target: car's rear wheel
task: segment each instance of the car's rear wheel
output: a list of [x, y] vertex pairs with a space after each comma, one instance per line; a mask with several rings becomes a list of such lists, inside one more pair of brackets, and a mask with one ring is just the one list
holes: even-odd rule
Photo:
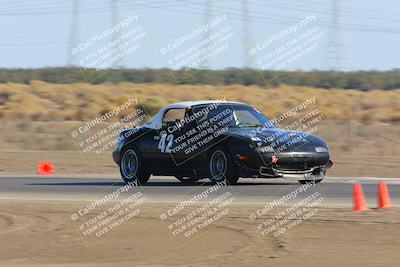
[[122, 179], [127, 183], [135, 183], [138, 185], [143, 185], [149, 180], [150, 176], [146, 169], [144, 165], [143, 159], [140, 153], [137, 149], [133, 147], [129, 147], [122, 151], [122, 156], [121, 161], [119, 165], [120, 167], [120, 171]]
[[236, 184], [239, 178], [239, 176], [233, 159], [229, 152], [228, 152], [222, 147], [217, 147], [210, 153], [209, 162], [209, 175], [211, 182], [215, 183], [220, 182], [227, 182], [227, 184]]

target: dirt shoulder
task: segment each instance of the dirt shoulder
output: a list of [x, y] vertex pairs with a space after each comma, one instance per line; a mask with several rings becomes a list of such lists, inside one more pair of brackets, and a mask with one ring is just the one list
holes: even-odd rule
[[86, 202], [53, 202], [5, 200], [0, 203], [0, 266], [252, 266], [256, 265], [273, 266], [361, 266], [397, 266], [397, 253], [400, 247], [398, 237], [400, 233], [400, 210], [370, 211], [359, 215], [347, 210], [335, 209], [320, 209], [312, 218], [276, 237], [272, 235], [263, 237], [257, 229], [257, 222], [253, 222], [247, 217], [255, 208], [248, 206], [231, 206], [227, 215], [204, 228], [199, 235], [182, 239], [172, 236], [168, 228], [168, 222], [159, 220], [160, 214], [171, 207], [164, 205], [142, 205], [140, 214], [121, 225], [114, 231], [98, 238], [85, 238], [71, 218], [71, 214], [86, 206]]

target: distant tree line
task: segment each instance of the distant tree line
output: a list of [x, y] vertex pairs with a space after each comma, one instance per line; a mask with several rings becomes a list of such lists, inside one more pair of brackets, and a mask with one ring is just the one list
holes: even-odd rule
[[208, 70], [174, 71], [167, 69], [113, 69], [98, 71], [92, 69], [86, 70], [79, 68], [40, 68], [38, 69], [0, 69], [0, 83], [23, 83], [27, 84], [34, 80], [39, 80], [54, 83], [66, 83], [87, 82], [92, 84], [129, 82], [136, 83], [161, 83], [184, 84], [199, 84], [222, 85], [240, 84], [245, 85], [257, 85], [265, 87], [270, 87], [282, 84], [323, 88], [337, 88], [362, 90], [381, 89], [388, 90], [400, 88], [400, 69], [388, 71], [361, 71], [347, 72], [325, 71], [293, 71], [281, 72], [261, 71], [250, 69], [239, 69], [233, 68], [222, 70]]

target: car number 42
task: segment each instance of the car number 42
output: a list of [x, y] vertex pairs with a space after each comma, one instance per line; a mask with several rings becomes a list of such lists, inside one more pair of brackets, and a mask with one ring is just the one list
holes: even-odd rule
[[170, 153], [171, 151], [171, 147], [173, 143], [174, 136], [171, 134], [167, 134], [169, 135], [162, 135], [159, 142], [158, 147], [162, 153]]

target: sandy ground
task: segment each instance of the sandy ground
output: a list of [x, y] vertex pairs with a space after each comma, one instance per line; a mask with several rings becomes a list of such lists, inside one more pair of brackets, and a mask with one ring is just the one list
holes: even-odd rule
[[391, 209], [382, 211], [372, 210], [358, 214], [343, 209], [319, 209], [317, 214], [279, 236], [262, 236], [256, 227], [257, 221], [249, 221], [249, 215], [257, 207], [243, 206], [230, 206], [228, 215], [209, 225], [193, 236], [179, 238], [172, 236], [168, 228], [168, 221], [161, 221], [159, 215], [169, 207], [162, 204], [141, 206], [141, 212], [135, 217], [100, 237], [84, 237], [78, 228], [77, 224], [71, 220], [71, 214], [87, 205], [83, 202], [55, 202], [8, 200], [2, 200], [0, 204], [0, 266], [253, 266], [257, 265], [268, 266], [398, 266], [398, 252], [400, 248], [400, 209]]

